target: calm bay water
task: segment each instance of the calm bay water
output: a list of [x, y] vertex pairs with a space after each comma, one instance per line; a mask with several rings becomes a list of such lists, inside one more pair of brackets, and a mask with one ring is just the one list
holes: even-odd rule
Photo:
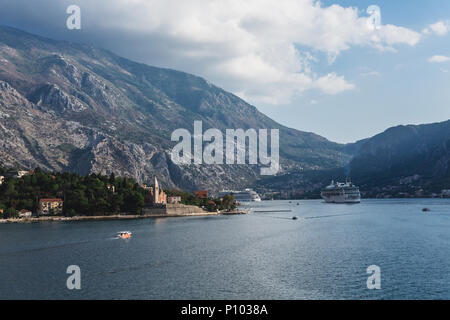
[[[252, 204], [253, 211], [292, 210], [292, 212], [257, 212], [244, 216], [228, 216], [85, 222], [18, 224], [0, 225], [0, 299], [329, 299], [450, 299], [450, 199], [421, 199], [417, 200], [364, 200], [360, 205], [335, 205], [314, 201], [271, 201]], [[81, 290], [67, 290], [66, 285], [66, 267], [77, 264], [81, 269]], [[381, 269], [381, 290], [368, 290], [366, 268], [371, 265], [378, 265]], [[114, 238], [116, 231], [129, 230], [134, 234], [130, 240], [119, 240]], [[421, 212], [424, 207], [430, 208], [431, 212]], [[300, 220], [292, 220], [291, 216], [298, 216]]]

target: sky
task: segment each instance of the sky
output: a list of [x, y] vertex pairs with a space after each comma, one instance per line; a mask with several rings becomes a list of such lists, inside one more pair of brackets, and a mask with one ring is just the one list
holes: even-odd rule
[[[95, 44], [130, 59], [156, 66], [175, 69], [201, 76], [220, 87], [241, 97], [281, 124], [304, 131], [314, 132], [336, 142], [352, 142], [378, 134], [389, 127], [404, 124], [417, 124], [443, 121], [450, 118], [450, 0], [421, 1], [417, 0], [352, 1], [276, 0], [34, 0], [0, 0], [0, 23], [52, 38]], [[71, 5], [79, 6], [81, 14], [81, 29], [68, 30], [66, 9]], [[378, 7], [380, 20], [375, 20], [376, 12], [367, 9], [374, 5]]]

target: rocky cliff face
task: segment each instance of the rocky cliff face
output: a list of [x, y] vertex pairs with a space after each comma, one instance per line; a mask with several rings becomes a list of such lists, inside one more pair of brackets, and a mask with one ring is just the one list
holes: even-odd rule
[[355, 157], [350, 163], [351, 175], [361, 183], [370, 187], [385, 184], [401, 184], [414, 180], [420, 185], [424, 185], [436, 183], [443, 187], [450, 182], [450, 120], [445, 122], [423, 125], [417, 125], [399, 126], [391, 128], [382, 133], [364, 141]]
[[142, 182], [150, 181], [155, 174], [167, 187], [179, 187], [185, 189], [206, 188], [214, 190], [227, 187], [239, 188], [245, 186], [259, 178], [258, 167], [245, 165], [219, 166], [194, 165], [178, 166], [170, 160], [170, 151], [173, 145], [169, 138], [175, 128], [185, 128], [192, 132], [194, 120], [202, 120], [204, 129], [217, 128], [223, 132], [228, 128], [279, 129], [281, 165], [284, 172], [301, 168], [308, 169], [332, 168], [342, 166], [349, 160], [350, 156], [343, 146], [311, 133], [302, 132], [284, 127], [262, 114], [246, 102], [198, 77], [177, 71], [152, 67], [119, 57], [107, 51], [91, 46], [50, 40], [14, 29], [1, 27], [0, 35], [0, 165], [28, 168], [40, 167], [49, 170], [67, 170], [85, 174], [91, 172], [131, 176]]

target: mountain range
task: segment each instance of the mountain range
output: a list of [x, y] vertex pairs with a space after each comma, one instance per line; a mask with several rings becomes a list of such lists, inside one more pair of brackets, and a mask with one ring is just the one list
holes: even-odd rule
[[387, 129], [386, 131], [371, 138], [359, 145], [358, 151], [349, 164], [351, 177], [359, 183], [362, 190], [366, 190], [368, 196], [374, 196], [378, 194], [395, 195], [409, 194], [420, 195], [434, 193], [439, 193], [444, 189], [450, 189], [450, 120], [439, 123], [416, 125], [398, 126]]
[[353, 154], [352, 158], [345, 166], [329, 169], [290, 172], [276, 176], [263, 178], [256, 183], [260, 189], [284, 190], [288, 197], [319, 197], [320, 189], [332, 179], [342, 181], [349, 177], [359, 186], [364, 197], [405, 197], [428, 196], [434, 193], [439, 194], [445, 189], [450, 189], [450, 120], [439, 123], [416, 125], [403, 125], [390, 128], [383, 132], [370, 138], [346, 145], [347, 152]]
[[[224, 188], [240, 188], [256, 185], [266, 188], [294, 188], [314, 189], [337, 172], [349, 173], [356, 179], [369, 187], [372, 175], [393, 180], [419, 175], [424, 179], [433, 180], [435, 176], [446, 177], [449, 172], [449, 122], [423, 126], [405, 126], [392, 128], [377, 136], [347, 145], [332, 142], [318, 135], [289, 128], [274, 121], [243, 100], [197, 76], [174, 70], [154, 67], [126, 59], [106, 50], [91, 45], [52, 40], [9, 27], [0, 27], [0, 167], [40, 168], [53, 171], [68, 171], [84, 174], [92, 172], [134, 177], [139, 183], [149, 183], [155, 175], [166, 187], [190, 190], [199, 189], [218, 190]], [[169, 138], [176, 128], [184, 128], [192, 132], [195, 120], [203, 121], [203, 129], [216, 128], [224, 132], [229, 128], [280, 129], [280, 171], [277, 177], [261, 178], [258, 165], [177, 165], [170, 160], [170, 151], [175, 143]]]

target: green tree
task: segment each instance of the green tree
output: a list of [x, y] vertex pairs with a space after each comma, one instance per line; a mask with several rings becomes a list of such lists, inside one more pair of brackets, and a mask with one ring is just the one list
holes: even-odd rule
[[17, 218], [19, 214], [19, 213], [16, 209], [12, 208], [9, 208], [5, 210], [4, 214], [5, 218]]
[[124, 212], [128, 212], [136, 214], [140, 214], [142, 211], [142, 209], [145, 204], [144, 196], [140, 193], [135, 191], [132, 191], [126, 195], [124, 199], [124, 203], [122, 207], [122, 211]]

